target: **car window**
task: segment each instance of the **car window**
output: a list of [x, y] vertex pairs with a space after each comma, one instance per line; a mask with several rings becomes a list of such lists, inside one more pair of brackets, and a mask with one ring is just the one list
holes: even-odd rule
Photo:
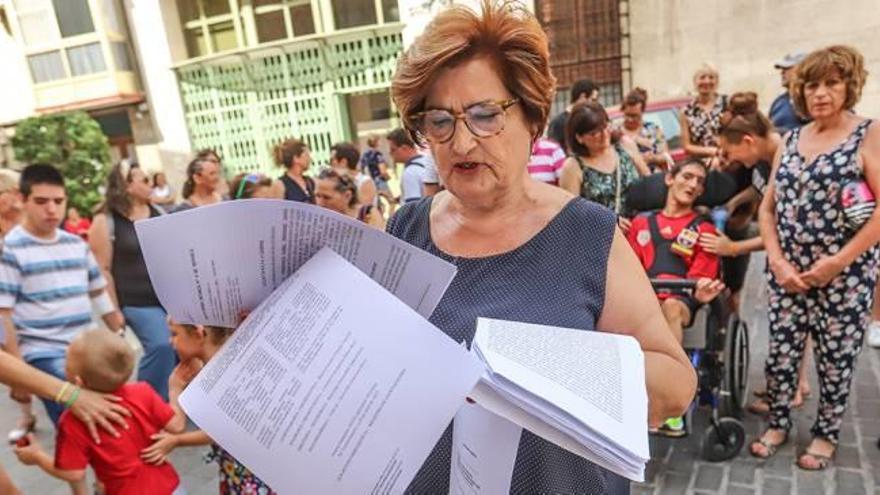
[[[642, 115], [644, 120], [660, 126], [665, 136], [670, 150], [674, 150], [681, 147], [681, 130], [677, 111], [673, 107], [659, 110], [647, 111]], [[611, 121], [613, 125], [619, 127], [623, 125], [623, 116], [618, 116]]]
[[643, 119], [660, 126], [665, 136], [670, 149], [681, 148], [681, 131], [677, 112], [673, 109], [663, 109], [655, 111], [648, 111], [643, 115]]

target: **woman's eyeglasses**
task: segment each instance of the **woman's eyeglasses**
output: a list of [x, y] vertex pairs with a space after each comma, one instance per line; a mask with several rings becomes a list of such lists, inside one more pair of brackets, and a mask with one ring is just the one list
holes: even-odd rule
[[432, 143], [441, 144], [447, 142], [453, 138], [457, 125], [457, 120], [463, 120], [469, 131], [477, 138], [487, 138], [497, 135], [503, 131], [507, 109], [519, 102], [519, 98], [513, 98], [506, 100], [481, 102], [468, 106], [462, 113], [457, 113], [444, 109], [432, 109], [414, 114], [409, 117], [410, 124], [422, 138]]
[[249, 174], [242, 178], [237, 189], [234, 199], [241, 199], [242, 194], [244, 193], [245, 187], [247, 183], [258, 184], [263, 180], [264, 176], [263, 174]]

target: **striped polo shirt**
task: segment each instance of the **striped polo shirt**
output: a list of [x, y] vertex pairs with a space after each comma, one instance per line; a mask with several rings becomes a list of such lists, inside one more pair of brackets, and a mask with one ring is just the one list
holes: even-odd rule
[[552, 140], [542, 137], [533, 144], [530, 159], [527, 166], [528, 172], [533, 179], [554, 185], [558, 185], [564, 163], [566, 156], [564, 150]]
[[30, 234], [21, 226], [17, 226], [6, 235], [0, 262], [0, 308], [12, 308], [12, 317], [16, 328], [22, 355], [26, 360], [29, 355], [48, 350], [65, 350], [70, 342], [80, 331], [94, 326], [89, 292], [104, 288], [106, 282], [87, 244], [79, 237], [58, 229], [54, 239], [40, 239]]

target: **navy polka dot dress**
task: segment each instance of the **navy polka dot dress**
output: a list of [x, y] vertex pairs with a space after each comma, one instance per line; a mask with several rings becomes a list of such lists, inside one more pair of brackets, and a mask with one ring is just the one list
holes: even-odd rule
[[[616, 222], [614, 214], [599, 205], [577, 198], [568, 203], [546, 227], [523, 245], [509, 252], [483, 258], [456, 258], [441, 252], [431, 241], [429, 219], [431, 197], [403, 208], [390, 221], [388, 230], [391, 234], [456, 265], [459, 272], [429, 320], [457, 342], [466, 341], [470, 344], [475, 333], [477, 317], [487, 317], [593, 331], [603, 308], [608, 257]], [[620, 494], [629, 494], [629, 481], [524, 430], [518, 449], [511, 487], [511, 493]], [[450, 425], [408, 488], [407, 494], [448, 494], [449, 488], [452, 430]]]

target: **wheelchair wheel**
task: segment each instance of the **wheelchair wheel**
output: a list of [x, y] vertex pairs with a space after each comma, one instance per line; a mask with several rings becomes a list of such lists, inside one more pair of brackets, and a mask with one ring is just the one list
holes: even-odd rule
[[719, 419], [717, 424], [710, 425], [705, 431], [702, 441], [702, 457], [709, 462], [721, 462], [731, 459], [739, 454], [745, 443], [746, 434], [744, 427], [740, 421], [736, 419], [727, 417]]
[[723, 416], [741, 417], [747, 400], [748, 378], [750, 360], [749, 337], [748, 327], [735, 313], [729, 317], [726, 329], [724, 355], [724, 365], [722, 391], [724, 400], [722, 400]]

